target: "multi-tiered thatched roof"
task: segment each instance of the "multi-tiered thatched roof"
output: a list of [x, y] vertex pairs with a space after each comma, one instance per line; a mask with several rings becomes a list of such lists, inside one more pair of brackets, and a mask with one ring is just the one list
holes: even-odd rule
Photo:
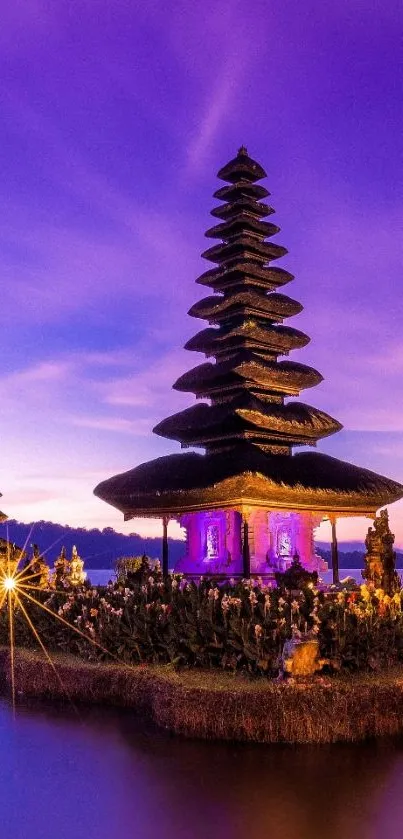
[[215, 197], [223, 202], [212, 210], [212, 215], [221, 221], [206, 232], [208, 238], [221, 240], [202, 254], [216, 266], [201, 275], [197, 282], [212, 289], [214, 293], [195, 304], [190, 311], [191, 316], [207, 321], [209, 325], [187, 343], [186, 349], [203, 353], [214, 360], [197, 366], [180, 377], [174, 385], [177, 390], [191, 392], [205, 401], [161, 421], [154, 430], [157, 434], [180, 441], [183, 447], [204, 447], [206, 455], [191, 453], [159, 458], [101, 483], [94, 493], [123, 512], [126, 516], [176, 514], [196, 509], [237, 508], [252, 505], [324, 511], [374, 513], [377, 507], [403, 497], [403, 486], [369, 471], [318, 453], [292, 454], [292, 447], [311, 445], [340, 429], [340, 423], [322, 411], [294, 399], [303, 390], [317, 385], [323, 378], [315, 369], [293, 361], [278, 359], [308, 344], [310, 338], [293, 326], [284, 325], [284, 320], [299, 313], [302, 305], [277, 290], [292, 282], [293, 275], [271, 264], [287, 253], [286, 249], [271, 240], [280, 228], [265, 220], [275, 211], [263, 201], [269, 194], [266, 188], [257, 182], [267, 175], [242, 146], [237, 156], [221, 169], [217, 176], [227, 183], [215, 192]]

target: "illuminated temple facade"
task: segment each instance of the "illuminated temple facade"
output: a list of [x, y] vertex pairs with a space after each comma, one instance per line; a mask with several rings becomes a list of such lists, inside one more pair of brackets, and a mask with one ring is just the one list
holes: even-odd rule
[[242, 146], [237, 156], [219, 171], [218, 177], [224, 183], [213, 196], [221, 202], [211, 211], [216, 223], [205, 234], [213, 243], [202, 256], [214, 265], [196, 281], [213, 292], [192, 306], [189, 314], [208, 323], [185, 345], [188, 350], [204, 354], [208, 360], [179, 377], [173, 388], [193, 394], [202, 401], [160, 422], [153, 431], [159, 435], [181, 442], [182, 448], [204, 449], [204, 453], [188, 452], [159, 458], [102, 482], [94, 493], [123, 512], [125, 518], [159, 516], [163, 521], [163, 566], [167, 571], [168, 556], [167, 527], [170, 519], [178, 520], [187, 533], [186, 548], [175, 570], [188, 574], [269, 575], [288, 567], [296, 553], [307, 570], [321, 570], [321, 559], [315, 553], [313, 531], [324, 518], [331, 522], [333, 561], [337, 564], [336, 519], [342, 516], [374, 516], [378, 508], [403, 496], [403, 486], [382, 476], [319, 453], [305, 451], [295, 454], [294, 448], [315, 446], [318, 440], [340, 430], [341, 424], [326, 413], [297, 400], [301, 391], [321, 383], [322, 377], [314, 368], [286, 359], [290, 352], [307, 346], [310, 337], [285, 322], [303, 309], [297, 301], [279, 291], [294, 279], [289, 272], [272, 264], [288, 252], [271, 239], [280, 229], [269, 220], [274, 211], [266, 202], [269, 192], [260, 182], [267, 174]]

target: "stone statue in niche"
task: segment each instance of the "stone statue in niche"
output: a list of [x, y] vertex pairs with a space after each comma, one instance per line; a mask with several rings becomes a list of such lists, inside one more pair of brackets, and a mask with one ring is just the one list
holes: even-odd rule
[[278, 534], [278, 555], [284, 558], [291, 557], [292, 553], [292, 545], [290, 533], [287, 528], [281, 528]]
[[219, 555], [219, 526], [216, 524], [211, 524], [207, 526], [206, 535], [207, 559], [216, 559]]

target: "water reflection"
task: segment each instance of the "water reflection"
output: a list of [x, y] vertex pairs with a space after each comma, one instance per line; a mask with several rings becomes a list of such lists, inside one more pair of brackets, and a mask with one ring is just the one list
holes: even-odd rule
[[400, 839], [403, 813], [403, 750], [401, 742], [371, 743], [357, 746], [341, 745], [329, 747], [271, 747], [222, 744], [181, 740], [159, 731], [125, 713], [85, 708], [79, 721], [71, 710], [41, 706], [19, 709], [15, 722], [6, 703], [0, 704], [0, 732], [1, 744], [0, 783], [1, 839], [131, 839], [284, 839]]

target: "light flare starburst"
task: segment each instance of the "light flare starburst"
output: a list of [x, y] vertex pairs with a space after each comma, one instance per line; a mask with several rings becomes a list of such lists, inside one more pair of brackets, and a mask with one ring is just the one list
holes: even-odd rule
[[15, 614], [18, 609], [40, 647], [46, 659], [52, 668], [61, 686], [67, 697], [71, 701], [69, 694], [45, 645], [27, 610], [26, 606], [30, 603], [37, 607], [102, 651], [113, 658], [117, 658], [94, 639], [39, 600], [35, 593], [44, 591], [43, 586], [36, 585], [34, 580], [38, 581], [38, 574], [34, 569], [34, 564], [38, 559], [43, 559], [47, 551], [33, 557], [29, 563], [21, 568], [27, 545], [32, 535], [32, 528], [17, 559], [11, 545], [7, 540], [7, 555], [0, 570], [0, 613], [3, 608], [7, 608], [8, 615], [10, 658], [10, 675], [12, 706], [15, 714], [16, 687], [15, 682]]

